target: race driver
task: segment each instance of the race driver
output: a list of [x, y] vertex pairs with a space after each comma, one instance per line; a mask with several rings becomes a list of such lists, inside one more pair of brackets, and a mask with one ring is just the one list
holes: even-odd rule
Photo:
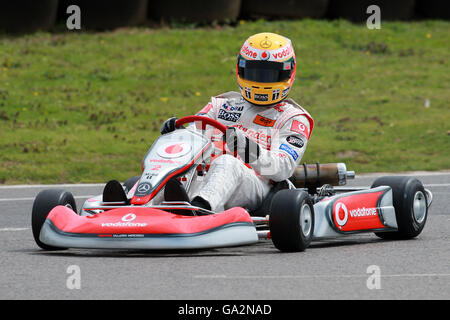
[[[236, 74], [240, 92], [228, 92], [215, 97], [197, 114], [214, 119], [227, 126], [226, 143], [230, 153], [222, 154], [212, 161], [210, 169], [201, 183], [189, 196], [184, 192], [192, 205], [215, 211], [238, 206], [251, 210], [258, 208], [274, 183], [285, 180], [292, 176], [304, 153], [313, 128], [313, 120], [306, 110], [287, 97], [295, 79], [296, 59], [292, 43], [288, 38], [272, 33], [259, 33], [247, 38], [238, 55]], [[173, 117], [165, 121], [161, 129], [162, 135], [174, 130], [177, 118]], [[183, 188], [179, 180], [172, 179], [166, 186], [166, 191], [177, 192], [177, 188]], [[232, 156], [236, 150], [238, 157]]]

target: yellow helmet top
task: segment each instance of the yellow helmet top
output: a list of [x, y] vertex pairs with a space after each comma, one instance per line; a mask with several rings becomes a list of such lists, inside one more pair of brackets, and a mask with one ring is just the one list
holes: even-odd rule
[[272, 33], [258, 33], [248, 38], [243, 45], [238, 56], [237, 65], [237, 79], [241, 93], [246, 100], [256, 105], [269, 105], [277, 103], [287, 97], [295, 77], [296, 62], [294, 50], [291, 42], [288, 38]]

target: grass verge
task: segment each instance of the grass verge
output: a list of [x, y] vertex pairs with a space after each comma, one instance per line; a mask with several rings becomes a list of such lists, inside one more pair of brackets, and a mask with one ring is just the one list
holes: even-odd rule
[[0, 183], [53, 183], [102, 182], [112, 179], [123, 180], [139, 173], [141, 159], [158, 134], [162, 121], [173, 115], [180, 117], [194, 113], [207, 103], [210, 97], [236, 88], [235, 59], [242, 42], [251, 34], [264, 31], [277, 32], [291, 38], [295, 46], [298, 63], [296, 81], [290, 96], [313, 114], [316, 126], [304, 158], [305, 162], [346, 162], [348, 167], [358, 172], [450, 169], [450, 77], [448, 56], [450, 23], [442, 21], [398, 22], [383, 23], [381, 30], [373, 30], [341, 20], [331, 21], [303, 20], [299, 21], [268, 21], [240, 22], [237, 27], [156, 29], [130, 28], [101, 33], [76, 32], [51, 34], [41, 33], [19, 37], [1, 37], [0, 42]]

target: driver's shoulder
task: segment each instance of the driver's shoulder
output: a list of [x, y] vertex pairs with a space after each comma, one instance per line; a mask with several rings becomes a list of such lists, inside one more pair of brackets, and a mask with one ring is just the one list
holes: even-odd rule
[[229, 91], [218, 95], [211, 98], [212, 103], [220, 106], [224, 103], [233, 104], [240, 101], [244, 99], [240, 93], [233, 91]]
[[279, 103], [277, 110], [282, 111], [283, 115], [279, 120], [275, 126], [276, 129], [280, 129], [286, 127], [291, 127], [293, 122], [296, 121], [306, 124], [309, 128], [309, 133], [314, 126], [314, 121], [312, 117], [307, 110], [302, 107], [291, 98], [288, 98]]
[[288, 109], [292, 112], [296, 112], [305, 113], [309, 115], [309, 112], [303, 107], [291, 98], [286, 98], [288, 99], [285, 99], [281, 102], [287, 110]]

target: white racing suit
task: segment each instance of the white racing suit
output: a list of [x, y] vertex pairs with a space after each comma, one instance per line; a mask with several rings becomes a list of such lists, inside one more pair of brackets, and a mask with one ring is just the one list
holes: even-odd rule
[[220, 122], [226, 126], [235, 128], [242, 131], [247, 137], [260, 145], [259, 157], [253, 162], [246, 164], [242, 161], [229, 154], [220, 155], [211, 163], [211, 167], [202, 181], [197, 181], [189, 191], [190, 199], [198, 195], [209, 202], [213, 211], [218, 211], [238, 206], [251, 210], [257, 209], [261, 204], [272, 186], [272, 182], [282, 181], [292, 176], [304, 153], [313, 128], [313, 120], [308, 113], [291, 99], [286, 99], [276, 105], [268, 106], [256, 106], [248, 102], [238, 92], [228, 92], [212, 99], [197, 115], [209, 117]]

